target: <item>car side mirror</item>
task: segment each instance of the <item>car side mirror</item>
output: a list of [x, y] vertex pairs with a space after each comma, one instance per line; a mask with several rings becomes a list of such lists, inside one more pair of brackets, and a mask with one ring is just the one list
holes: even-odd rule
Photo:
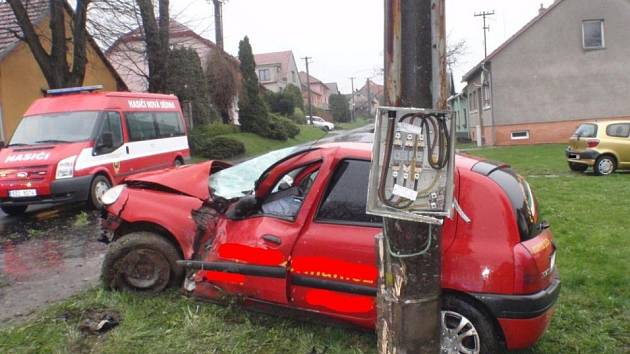
[[279, 184], [278, 189], [279, 191], [283, 191], [287, 190], [292, 187], [286, 182], [283, 182]]
[[239, 219], [244, 218], [251, 215], [257, 211], [259, 207], [259, 203], [256, 197], [251, 195], [243, 197], [236, 202], [233, 206], [232, 213], [232, 217]]
[[109, 149], [114, 147], [113, 137], [113, 133], [103, 133], [100, 138], [99, 141], [99, 145], [98, 143], [97, 148], [101, 149], [106, 148], [104, 149]]

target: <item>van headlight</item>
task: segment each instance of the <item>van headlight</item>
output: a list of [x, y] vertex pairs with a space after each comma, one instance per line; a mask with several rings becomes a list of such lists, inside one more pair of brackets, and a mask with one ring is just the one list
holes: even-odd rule
[[101, 203], [105, 206], [109, 206], [114, 204], [118, 199], [127, 186], [123, 184], [122, 184], [109, 189], [102, 195], [101, 199]]
[[74, 175], [74, 167], [75, 161], [77, 156], [75, 155], [62, 160], [58, 163], [56, 171], [56, 179], [63, 179], [72, 178]]

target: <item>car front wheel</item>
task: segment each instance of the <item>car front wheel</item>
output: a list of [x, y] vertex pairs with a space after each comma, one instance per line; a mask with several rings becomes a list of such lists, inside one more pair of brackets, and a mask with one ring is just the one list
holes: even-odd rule
[[593, 169], [594, 169], [595, 174], [599, 176], [608, 175], [612, 174], [616, 169], [616, 159], [609, 155], [604, 155], [599, 157], [596, 161]]
[[446, 296], [443, 300], [441, 319], [442, 332], [441, 349], [441, 354], [453, 354], [466, 353], [475, 354], [496, 353], [501, 352], [500, 338], [496, 332], [495, 327], [484, 314], [464, 300], [450, 296]]
[[102, 279], [104, 286], [108, 289], [154, 294], [162, 291], [169, 287], [181, 285], [184, 273], [183, 269], [175, 263], [182, 258], [175, 247], [161, 236], [150, 232], [135, 232], [121, 237], [110, 245], [105, 257], [102, 268]]
[[89, 202], [89, 207], [98, 210], [102, 209], [104, 206], [101, 200], [106, 191], [110, 189], [112, 185], [109, 180], [105, 177], [101, 175], [97, 175], [92, 181], [90, 189]]
[[570, 170], [577, 172], [584, 172], [588, 169], [588, 165], [578, 163], [570, 162], [568, 163]]

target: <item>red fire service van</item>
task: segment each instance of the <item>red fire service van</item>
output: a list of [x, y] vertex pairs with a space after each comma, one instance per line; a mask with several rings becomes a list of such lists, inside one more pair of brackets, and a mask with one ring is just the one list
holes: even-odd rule
[[121, 92], [99, 92], [101, 86], [49, 90], [47, 97], [36, 100], [27, 111], [8, 144], [0, 152], [0, 208], [8, 215], [18, 215], [24, 213], [29, 205], [36, 204], [87, 201], [95, 208], [101, 208], [101, 196], [112, 186], [120, 183], [128, 176], [135, 173], [180, 165], [190, 158], [185, 124], [177, 97], [170, 95]]

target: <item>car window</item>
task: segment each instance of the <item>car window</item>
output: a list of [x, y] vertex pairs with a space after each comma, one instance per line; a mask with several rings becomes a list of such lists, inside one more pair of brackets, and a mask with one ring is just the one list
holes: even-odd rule
[[129, 112], [125, 114], [129, 133], [129, 139], [132, 141], [141, 141], [145, 140], [156, 139], [158, 135], [155, 122], [152, 113], [146, 112]]
[[184, 129], [178, 112], [159, 112], [159, 113], [155, 113], [157, 126], [159, 133], [159, 138], [168, 138], [173, 137], [180, 136], [184, 135]]
[[574, 135], [577, 136], [587, 138], [593, 138], [597, 136], [597, 125], [593, 124], [583, 124], [579, 126]]
[[608, 136], [626, 138], [630, 136], [630, 124], [612, 124], [607, 127], [606, 133]]
[[[308, 193], [318, 174], [318, 169], [312, 171], [313, 165], [294, 169], [281, 178], [275, 187], [273, 193], [267, 197], [261, 208], [264, 215], [275, 216], [282, 218], [294, 219], [297, 215], [303, 203], [304, 199]], [[303, 177], [303, 172], [309, 173]]]
[[358, 224], [356, 225], [368, 224], [373, 227], [382, 223], [382, 218], [378, 216], [368, 215], [366, 212], [366, 204], [370, 162], [362, 160], [346, 160], [341, 162], [334, 174], [330, 182], [316, 218], [318, 222], [341, 224]]

